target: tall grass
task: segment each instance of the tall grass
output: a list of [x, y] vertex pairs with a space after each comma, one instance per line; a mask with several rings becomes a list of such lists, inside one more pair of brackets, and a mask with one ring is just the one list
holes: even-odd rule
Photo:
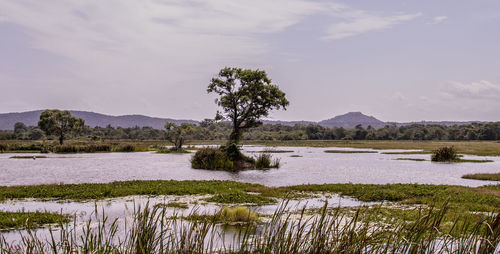
[[186, 221], [179, 217], [169, 217], [160, 206], [138, 208], [131, 224], [126, 224], [124, 234], [118, 233], [121, 226], [116, 220], [109, 223], [104, 215], [96, 222], [87, 222], [80, 233], [76, 233], [77, 225], [61, 224], [59, 229], [51, 229], [49, 239], [38, 237], [35, 231], [30, 230], [21, 234], [22, 240], [10, 243], [2, 237], [0, 241], [0, 248], [6, 253], [225, 253], [482, 253], [494, 253], [499, 251], [500, 225], [500, 214], [490, 214], [480, 221], [466, 220], [462, 223], [453, 223], [448, 231], [441, 231], [440, 226], [447, 211], [446, 206], [437, 209], [431, 208], [422, 211], [414, 221], [402, 222], [390, 227], [379, 224], [358, 212], [349, 217], [337, 210], [329, 210], [326, 204], [318, 213], [311, 215], [303, 208], [298, 214], [293, 214], [286, 209], [286, 205], [281, 205], [265, 224], [250, 224], [233, 234], [232, 240], [227, 241], [219, 224], [214, 220], [202, 220]]
[[264, 169], [275, 168], [279, 168], [280, 164], [280, 160], [279, 158], [275, 158], [273, 161], [271, 154], [263, 153], [257, 156], [255, 160], [255, 168], [258, 169]]

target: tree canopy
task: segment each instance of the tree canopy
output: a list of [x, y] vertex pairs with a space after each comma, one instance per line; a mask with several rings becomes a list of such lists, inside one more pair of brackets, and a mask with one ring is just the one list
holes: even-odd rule
[[39, 122], [38, 123], [39, 128], [44, 131], [48, 135], [55, 135], [59, 137], [59, 141], [62, 146], [63, 143], [66, 135], [67, 135], [81, 131], [84, 125], [84, 121], [83, 119], [72, 116], [69, 111], [51, 110], [46, 110], [41, 113]]
[[182, 123], [180, 126], [175, 124], [176, 123], [168, 122], [165, 125], [165, 136], [167, 140], [174, 144], [173, 150], [176, 151], [182, 151], [182, 146], [186, 138], [186, 135], [189, 134], [194, 131], [194, 130], [196, 126], [193, 125], [188, 123]]
[[261, 70], [256, 70], [226, 67], [219, 71], [218, 76], [212, 79], [208, 87], [207, 93], [217, 93], [220, 97], [216, 99], [216, 104], [222, 108], [222, 112], [218, 111], [216, 117], [217, 120], [226, 119], [230, 120], [232, 124], [232, 130], [230, 136], [230, 143], [238, 144], [243, 130], [256, 127], [263, 123], [259, 119], [268, 115], [270, 110], [277, 109], [286, 109], [289, 104], [284, 92], [280, 90], [277, 85], [272, 84], [265, 71]]

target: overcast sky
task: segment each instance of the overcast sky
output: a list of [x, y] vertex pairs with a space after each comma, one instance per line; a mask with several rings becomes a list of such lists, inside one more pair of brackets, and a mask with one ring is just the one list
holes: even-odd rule
[[453, 120], [500, 120], [500, 0], [461, 1], [457, 0], [381, 0], [319, 1], [297, 0], [212, 0], [208, 1], [168, 0], [62, 0], [58, 1], [0, 0], [0, 112], [14, 112], [50, 108], [85, 110], [115, 115], [132, 114], [200, 120], [215, 116], [214, 96], [206, 94], [206, 88], [211, 78], [224, 66], [267, 70], [269, 76], [287, 95], [290, 105], [287, 111], [271, 113], [270, 119], [289, 120], [321, 120], [351, 111], [360, 111], [386, 121]]

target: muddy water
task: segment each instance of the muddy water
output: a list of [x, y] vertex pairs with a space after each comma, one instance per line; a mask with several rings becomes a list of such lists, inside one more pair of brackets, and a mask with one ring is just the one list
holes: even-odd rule
[[[40, 184], [106, 182], [132, 180], [170, 179], [179, 180], [230, 180], [276, 186], [307, 184], [340, 183], [355, 183], [376, 184], [399, 183], [444, 184], [471, 186], [477, 186], [496, 183], [492, 182], [462, 179], [462, 175], [472, 173], [496, 173], [500, 168], [500, 157], [489, 157], [465, 156], [464, 159], [487, 159], [495, 161], [490, 163], [456, 163], [452, 164], [395, 160], [397, 158], [416, 158], [429, 159], [430, 155], [394, 155], [382, 154], [380, 150], [375, 153], [348, 154], [334, 153], [325, 153], [324, 150], [370, 150], [364, 149], [294, 147], [276, 147], [275, 150], [291, 150], [293, 153], [276, 153], [272, 155], [281, 159], [281, 168], [264, 171], [253, 170], [236, 173], [191, 169], [189, 160], [192, 154], [157, 154], [152, 152], [130, 153], [106, 153], [62, 155], [48, 154], [49, 158], [31, 159], [9, 159], [15, 155], [30, 155], [28, 154], [0, 154], [0, 185], [27, 185]], [[253, 157], [258, 154], [247, 152], [264, 150], [266, 147], [252, 146], [244, 146], [245, 151]], [[302, 157], [289, 157], [295, 154]]]

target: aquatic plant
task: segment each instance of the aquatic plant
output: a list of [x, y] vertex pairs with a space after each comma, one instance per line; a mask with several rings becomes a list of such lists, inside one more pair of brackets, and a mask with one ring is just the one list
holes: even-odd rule
[[262, 153], [257, 156], [255, 160], [255, 168], [258, 169], [264, 169], [275, 168], [279, 168], [280, 164], [280, 160], [281, 159], [277, 158], [272, 161], [272, 157], [271, 155], [266, 153]]
[[[353, 214], [344, 214], [338, 209], [329, 209], [327, 203], [313, 215], [304, 209], [294, 216], [286, 207], [285, 201], [264, 224], [249, 224], [232, 234], [233, 240], [225, 241], [217, 218], [202, 220], [185, 220], [181, 217], [170, 217], [162, 207], [137, 207], [132, 222], [124, 225], [124, 234], [119, 234], [119, 225], [116, 220], [110, 222], [105, 215], [95, 212], [93, 221], [85, 223], [81, 233], [76, 230], [80, 225], [60, 223], [57, 229], [50, 228], [48, 238], [38, 236], [35, 231], [28, 228], [27, 233], [20, 233], [22, 240], [10, 243], [2, 236], [0, 240], [0, 249], [7, 253], [167, 253], [475, 253], [482, 254], [498, 252], [500, 239], [500, 214], [489, 214], [477, 221], [465, 216], [449, 225], [448, 229], [443, 229], [442, 224], [448, 210], [445, 204], [438, 209], [434, 208], [422, 209], [412, 221], [399, 221], [389, 226], [376, 220], [377, 210], [372, 213], [366, 214], [357, 209]], [[249, 215], [244, 211], [241, 216]]]
[[219, 170], [234, 171], [234, 165], [233, 161], [228, 158], [224, 152], [217, 148], [212, 148], [206, 147], [208, 148], [203, 148], [198, 150], [193, 156], [191, 160], [191, 164], [193, 168], [198, 169]]

